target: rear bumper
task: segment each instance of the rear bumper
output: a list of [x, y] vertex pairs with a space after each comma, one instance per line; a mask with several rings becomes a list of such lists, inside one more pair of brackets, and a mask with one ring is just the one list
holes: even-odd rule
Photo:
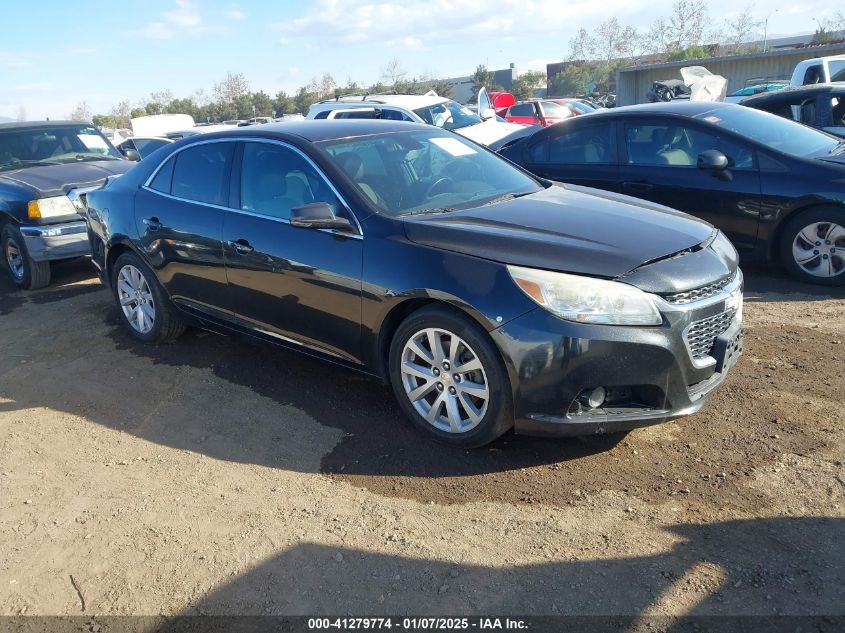
[[21, 226], [20, 230], [25, 242], [28, 253], [34, 261], [49, 261], [72, 258], [89, 254], [90, 248], [87, 233], [87, 224], [83, 221], [64, 224], [39, 226]]
[[[516, 433], [546, 436], [569, 436], [622, 431], [684, 417], [700, 410], [708, 395], [722, 384], [742, 352], [741, 310], [723, 296], [694, 305], [663, 311], [664, 324], [656, 327], [629, 327], [588, 325], [564, 321], [539, 308], [505, 325], [491, 333], [506, 360], [513, 385], [515, 428]], [[730, 323], [714, 340], [707, 357], [694, 359], [685, 335], [692, 325], [727, 312]], [[603, 405], [593, 408], [581, 403], [584, 391], [604, 387], [608, 397]], [[741, 290], [741, 273], [729, 291]]]

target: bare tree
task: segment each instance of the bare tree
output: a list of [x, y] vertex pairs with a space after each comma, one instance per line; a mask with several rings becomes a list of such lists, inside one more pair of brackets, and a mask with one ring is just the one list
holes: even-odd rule
[[312, 80], [305, 88], [307, 92], [315, 95], [320, 99], [326, 99], [334, 96], [337, 86], [337, 82], [331, 73], [325, 72], [320, 79], [314, 78]]
[[79, 102], [69, 116], [70, 120], [79, 121], [83, 121], [87, 122], [92, 120], [92, 115], [89, 107], [86, 101]]
[[386, 66], [382, 68], [381, 74], [381, 78], [390, 85], [392, 86], [405, 79], [407, 73], [402, 66], [401, 61], [397, 58], [390, 60]]
[[692, 46], [700, 46], [706, 43], [708, 39], [718, 39], [716, 32], [711, 28], [706, 0], [676, 0], [672, 6], [672, 13], [668, 16], [659, 18], [652, 23], [646, 38], [648, 51], [658, 53], [673, 53]]
[[243, 73], [233, 73], [229, 72], [221, 82], [214, 84], [213, 93], [216, 101], [223, 103], [232, 103], [237, 99], [249, 93], [249, 84]]
[[618, 19], [615, 17], [599, 25], [592, 40], [592, 47], [593, 57], [604, 62], [607, 66], [618, 60], [625, 60], [633, 57], [639, 48], [639, 36], [635, 28], [621, 25]]
[[752, 40], [763, 24], [763, 20], [758, 19], [753, 12], [754, 4], [750, 4], [745, 7], [740, 15], [733, 19], [724, 21], [724, 40], [727, 45], [730, 52], [735, 52], [740, 49], [742, 45]]
[[594, 50], [594, 42], [588, 31], [584, 28], [580, 28], [576, 36], [570, 39], [569, 44], [570, 51], [569, 54], [569, 60], [574, 61], [585, 61], [592, 57]]

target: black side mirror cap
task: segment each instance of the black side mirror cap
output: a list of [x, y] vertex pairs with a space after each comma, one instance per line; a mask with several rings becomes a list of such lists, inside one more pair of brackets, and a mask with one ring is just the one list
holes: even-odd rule
[[334, 229], [350, 231], [354, 230], [351, 222], [346, 218], [336, 216], [334, 211], [330, 205], [324, 202], [315, 202], [292, 208], [290, 212], [290, 224], [295, 227], [302, 228], [325, 229]]
[[126, 149], [122, 151], [125, 158], [131, 161], [138, 162], [141, 160], [141, 157], [137, 150], [133, 149]]
[[723, 171], [729, 168], [729, 161], [725, 154], [718, 150], [707, 150], [700, 153], [697, 159], [697, 168], [699, 169], [711, 171]]

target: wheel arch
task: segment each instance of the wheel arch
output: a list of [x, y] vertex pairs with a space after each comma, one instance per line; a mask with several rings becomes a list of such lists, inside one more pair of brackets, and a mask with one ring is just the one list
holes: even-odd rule
[[110, 286], [111, 282], [111, 274], [113, 265], [119, 257], [125, 253], [129, 252], [139, 257], [144, 260], [140, 253], [125, 240], [120, 240], [109, 245], [106, 250], [104, 264], [105, 264], [103, 273], [105, 282]]
[[[469, 318], [480, 325], [487, 333], [491, 327], [479, 315], [470, 310], [464, 309], [454, 302], [440, 298], [416, 296], [409, 296], [391, 308], [381, 322], [376, 343], [375, 358], [377, 365], [376, 369], [379, 376], [389, 382], [388, 367], [388, 358], [391, 343], [396, 332], [403, 321], [412, 314], [424, 308], [434, 306], [441, 307], [461, 316]], [[495, 347], [499, 347], [493, 342]]]
[[813, 201], [798, 207], [792, 210], [782, 218], [775, 228], [768, 246], [768, 254], [770, 259], [779, 263], [784, 264], [780, 260], [780, 245], [786, 225], [801, 214], [821, 209], [834, 209], [845, 214], [845, 202], [835, 201], [830, 201]]

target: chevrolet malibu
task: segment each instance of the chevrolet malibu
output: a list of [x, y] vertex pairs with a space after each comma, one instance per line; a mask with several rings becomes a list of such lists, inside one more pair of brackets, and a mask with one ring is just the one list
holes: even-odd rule
[[362, 370], [389, 383], [409, 420], [435, 439], [462, 447], [482, 446], [509, 430], [547, 436], [621, 431], [692, 414], [724, 379], [742, 351], [742, 276], [732, 244], [709, 224], [674, 210], [620, 195], [537, 179], [469, 140], [431, 126], [401, 122], [349, 120], [268, 125], [189, 138], [164, 147], [120, 178], [87, 196], [89, 233], [95, 266], [112, 293], [127, 330], [143, 343], [162, 343], [178, 337], [189, 323], [221, 332], [237, 332]]

